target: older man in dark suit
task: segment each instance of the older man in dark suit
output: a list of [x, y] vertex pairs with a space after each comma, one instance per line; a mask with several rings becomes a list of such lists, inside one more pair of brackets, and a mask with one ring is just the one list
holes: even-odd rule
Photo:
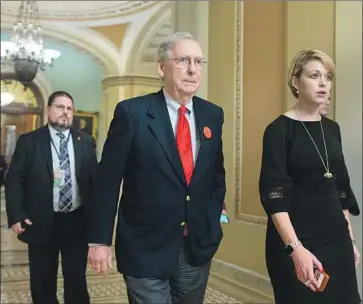
[[90, 301], [85, 277], [88, 247], [85, 230], [85, 215], [93, 185], [97, 162], [95, 151], [95, 143], [91, 136], [71, 128], [73, 117], [74, 105], [73, 98], [67, 93], [60, 90], [51, 94], [48, 100], [48, 124], [34, 131], [24, 134], [19, 137], [8, 173], [5, 182], [6, 206], [9, 227], [17, 234], [19, 239], [28, 244], [30, 275], [30, 284], [33, 304], [57, 304], [57, 287], [58, 257], [60, 252], [62, 259], [62, 269], [64, 280], [64, 298], [65, 304], [89, 304]]
[[[226, 192], [222, 145], [223, 109], [194, 95], [200, 86], [204, 62], [201, 47], [189, 33], [176, 33], [159, 45], [159, 74], [164, 81], [164, 87], [158, 92], [119, 102], [112, 120], [98, 170], [89, 219], [89, 264], [98, 271], [106, 273], [110, 258], [115, 216], [118, 210], [116, 236], [116, 255], [119, 271], [124, 275], [130, 303], [136, 304], [147, 303], [179, 303], [198, 304], [203, 302], [211, 261], [222, 239], [220, 217]], [[123, 180], [122, 195], [119, 203], [120, 184]]]

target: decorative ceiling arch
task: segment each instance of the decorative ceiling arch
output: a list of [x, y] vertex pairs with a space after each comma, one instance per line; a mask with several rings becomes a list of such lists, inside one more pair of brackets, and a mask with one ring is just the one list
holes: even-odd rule
[[160, 15], [172, 5], [171, 2], [165, 1], [159, 1], [159, 4], [152, 7], [135, 16], [134, 20], [130, 23], [124, 36], [120, 50], [120, 55], [122, 64], [120, 67], [120, 75], [125, 75], [129, 74], [130, 68], [129, 70], [130, 63], [134, 62], [135, 54], [139, 49], [142, 40], [145, 36], [145, 32], [148, 32], [150, 29], [150, 24], [153, 24], [159, 19]]
[[137, 75], [157, 76], [156, 70], [157, 52], [158, 47], [161, 41], [174, 32], [174, 28], [173, 7], [176, 3], [170, 2], [166, 5], [150, 18], [147, 24], [145, 25], [135, 41], [132, 49], [130, 57], [126, 69], [126, 74]]
[[[131, 15], [147, 9], [157, 4], [162, 1], [81, 1], [38, 1], [38, 6], [41, 20], [71, 21], [99, 20]], [[21, 1], [1, 1], [1, 14], [5, 16], [17, 16]]]
[[[118, 50], [107, 41], [98, 35], [95, 35], [86, 28], [64, 27], [57, 27], [47, 24], [42, 27], [43, 34], [50, 37], [61, 43], [70, 44], [78, 50], [88, 54], [101, 66], [103, 77], [119, 75], [120, 56]], [[1, 26], [2, 30], [9, 30], [12, 28], [13, 24], [1, 22]]]

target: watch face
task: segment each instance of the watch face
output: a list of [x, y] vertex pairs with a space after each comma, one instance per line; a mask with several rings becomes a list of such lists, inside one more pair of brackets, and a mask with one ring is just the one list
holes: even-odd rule
[[287, 245], [285, 249], [288, 255], [291, 255], [294, 249], [293, 249], [291, 245], [288, 245], [288, 247]]

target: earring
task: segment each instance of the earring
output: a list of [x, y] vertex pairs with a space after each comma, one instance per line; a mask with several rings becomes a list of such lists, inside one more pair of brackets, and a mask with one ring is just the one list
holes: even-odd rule
[[296, 94], [299, 95], [299, 90], [296, 90]]

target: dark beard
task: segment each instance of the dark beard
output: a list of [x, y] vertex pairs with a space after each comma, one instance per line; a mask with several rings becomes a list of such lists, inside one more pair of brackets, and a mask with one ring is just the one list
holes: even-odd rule
[[48, 124], [56, 130], [61, 132], [64, 131], [68, 130], [71, 127], [64, 124], [61, 124], [57, 122], [54, 122], [48, 121]]

